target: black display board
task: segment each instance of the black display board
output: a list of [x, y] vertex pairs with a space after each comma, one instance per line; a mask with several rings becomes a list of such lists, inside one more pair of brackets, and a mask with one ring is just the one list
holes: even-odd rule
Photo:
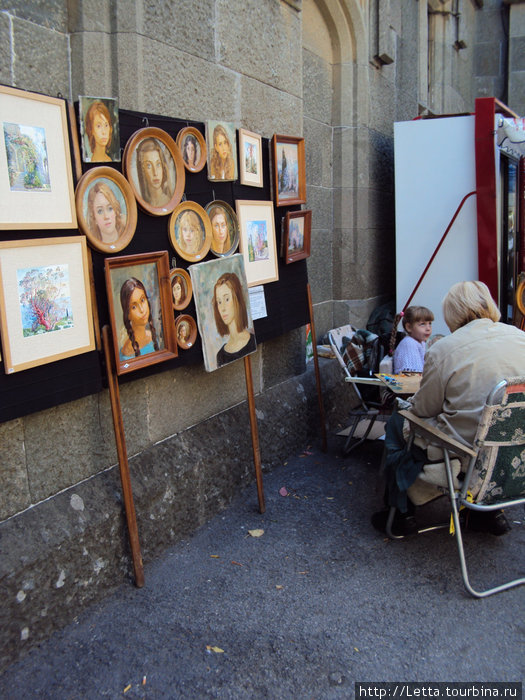
[[[98, 392], [105, 386], [104, 354], [102, 350], [83, 354], [9, 375], [5, 375], [3, 362], [0, 362], [0, 422], [9, 420]], [[257, 342], [262, 343], [308, 323], [309, 317], [306, 287], [308, 279], [306, 261], [302, 260], [288, 265], [279, 257], [279, 280], [264, 286], [267, 317], [253, 321]], [[269, 140], [262, 138], [264, 187], [260, 188], [242, 185], [238, 182], [210, 182], [207, 178], [207, 167], [197, 174], [186, 171], [185, 199], [194, 201], [204, 207], [215, 198], [225, 201], [235, 210], [235, 200], [271, 200], [271, 181]], [[118, 256], [146, 252], [168, 250], [171, 267], [189, 268], [190, 263], [177, 256], [170, 243], [168, 231], [169, 216], [156, 217], [142, 212], [139, 207], [136, 232], [131, 242]], [[194, 126], [205, 135], [204, 124], [126, 110], [119, 110], [121, 149], [136, 130], [146, 127], [162, 128], [175, 139], [179, 131], [186, 126]], [[203, 363], [200, 337], [190, 350], [179, 350], [179, 358], [151, 366], [120, 377], [119, 381], [124, 382], [184, 365], [195, 365]], [[109, 321], [104, 272], [106, 254], [90, 249], [91, 253], [98, 314], [101, 327]], [[1, 240], [48, 237], [70, 235], [77, 231], [47, 230], [46, 231], [0, 232]], [[280, 252], [282, 220], [288, 209], [284, 207], [274, 208], [277, 248]], [[187, 308], [178, 313], [190, 314], [197, 320], [193, 299]], [[82, 164], [83, 173], [100, 164]], [[122, 171], [122, 163], [105, 164]], [[205, 260], [216, 259], [210, 252]], [[291, 206], [289, 210], [300, 209]]]

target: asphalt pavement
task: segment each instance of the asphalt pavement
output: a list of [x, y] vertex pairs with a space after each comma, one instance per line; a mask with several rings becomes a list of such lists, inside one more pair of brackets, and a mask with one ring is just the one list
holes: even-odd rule
[[[139, 589], [126, 580], [113, 595], [83, 612], [75, 621], [8, 668], [0, 678], [0, 697], [4, 700], [54, 699], [143, 698], [321, 700], [354, 698], [354, 682], [481, 682], [523, 681], [525, 666], [525, 586], [482, 600], [472, 599], [463, 588], [455, 542], [444, 530], [395, 542], [388, 540], [370, 526], [370, 514], [381, 505], [381, 489], [377, 481], [382, 443], [370, 441], [346, 459], [338, 456], [342, 438], [331, 436], [326, 454], [313, 444], [263, 477], [267, 512], [259, 514], [254, 482], [227, 509], [154, 561], [145, 562], [145, 588]], [[502, 578], [525, 574], [525, 514], [522, 507], [511, 510], [512, 532], [501, 538], [469, 532], [466, 544], [473, 585], [494, 584]], [[436, 502], [417, 514], [423, 520], [438, 516], [444, 504]]]

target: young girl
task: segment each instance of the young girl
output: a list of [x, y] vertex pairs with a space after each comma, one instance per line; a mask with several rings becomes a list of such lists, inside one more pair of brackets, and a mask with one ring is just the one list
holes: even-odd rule
[[113, 160], [107, 152], [111, 149], [113, 130], [111, 117], [108, 109], [105, 104], [97, 100], [91, 104], [86, 113], [84, 121], [86, 133], [91, 151], [91, 162], [109, 162]]
[[117, 242], [125, 227], [125, 216], [123, 216], [120, 205], [115, 195], [109, 186], [99, 179], [89, 191], [87, 205], [88, 212], [87, 220], [89, 228], [94, 237], [106, 244], [110, 245]]
[[203, 234], [199, 218], [196, 213], [190, 210], [185, 210], [180, 217], [179, 237], [180, 248], [186, 253], [190, 255], [196, 255], [201, 249], [203, 245]]
[[121, 287], [120, 296], [124, 323], [128, 337], [119, 351], [120, 359], [127, 360], [159, 350], [159, 346], [146, 290], [142, 282], [133, 277], [126, 280]]
[[235, 273], [224, 272], [215, 283], [213, 301], [213, 311], [218, 334], [223, 337], [228, 336], [228, 340], [220, 349], [217, 354], [217, 366], [220, 367], [227, 363], [240, 358], [256, 350], [256, 343], [254, 334], [249, 329], [248, 313], [240, 281]]
[[402, 321], [403, 327], [407, 335], [401, 341], [395, 350], [393, 358], [393, 371], [395, 375], [402, 372], [423, 372], [424, 358], [426, 350], [426, 343], [432, 332], [432, 322], [434, 319], [434, 315], [428, 308], [421, 306], [410, 306], [405, 311], [402, 317]]

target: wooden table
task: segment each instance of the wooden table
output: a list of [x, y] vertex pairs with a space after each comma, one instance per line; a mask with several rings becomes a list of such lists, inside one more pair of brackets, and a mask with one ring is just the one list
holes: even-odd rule
[[375, 375], [381, 382], [385, 386], [395, 394], [411, 395], [416, 393], [418, 391], [421, 381], [422, 373], [403, 373], [401, 374], [377, 374]]

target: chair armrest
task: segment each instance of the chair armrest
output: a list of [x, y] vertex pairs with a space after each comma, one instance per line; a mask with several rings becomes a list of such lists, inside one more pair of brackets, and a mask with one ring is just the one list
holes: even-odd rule
[[417, 416], [413, 413], [407, 410], [400, 410], [399, 414], [408, 420], [414, 428], [415, 432], [425, 437], [432, 443], [449, 449], [457, 455], [467, 457], [475, 457], [477, 452], [447, 435], [436, 427], [428, 423], [423, 419]]

